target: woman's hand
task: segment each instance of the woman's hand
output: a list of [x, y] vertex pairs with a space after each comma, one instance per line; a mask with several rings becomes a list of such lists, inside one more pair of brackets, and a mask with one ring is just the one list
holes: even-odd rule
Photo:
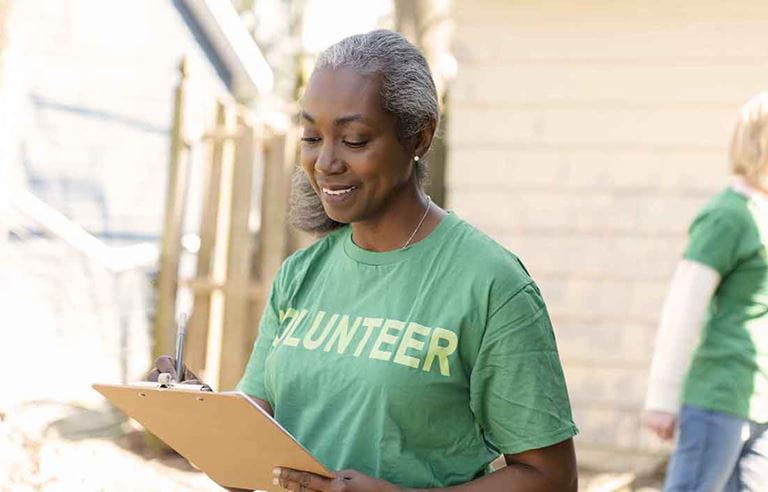
[[335, 478], [331, 479], [308, 472], [279, 467], [274, 469], [275, 478], [273, 482], [284, 489], [294, 492], [399, 492], [404, 490], [389, 482], [374, 478], [354, 470], [346, 470], [335, 472]]
[[[158, 378], [161, 373], [169, 373], [174, 381], [177, 381], [176, 366], [176, 359], [170, 356], [164, 355], [158, 357], [155, 361], [155, 366], [147, 376], [147, 380], [155, 382], [158, 381]], [[188, 384], [204, 384], [186, 365], [184, 368], [184, 373], [185, 379], [178, 382]]]
[[670, 412], [655, 410], [644, 410], [642, 418], [644, 425], [654, 432], [657, 436], [663, 440], [671, 440], [674, 436], [677, 423], [677, 415]]

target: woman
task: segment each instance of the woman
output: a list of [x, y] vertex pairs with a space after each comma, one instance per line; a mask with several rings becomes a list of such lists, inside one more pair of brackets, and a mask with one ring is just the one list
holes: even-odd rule
[[712, 199], [697, 216], [691, 227], [689, 244], [673, 278], [660, 323], [652, 365], [644, 419], [647, 426], [663, 439], [670, 440], [679, 424], [680, 437], [668, 468], [664, 491], [767, 491], [768, 486], [768, 259], [766, 255], [768, 215], [768, 93], [762, 93], [748, 102], [741, 111], [732, 140], [731, 159], [734, 176], [730, 186]]
[[[302, 143], [300, 171], [295, 179], [292, 200], [294, 222], [303, 229], [328, 233], [322, 240], [286, 259], [274, 282], [254, 349], [239, 388], [252, 396], [328, 468], [340, 471], [334, 481], [298, 470], [277, 469], [275, 482], [287, 490], [392, 490], [456, 486], [456, 490], [576, 491], [576, 467], [572, 439], [576, 432], [548, 314], [538, 289], [518, 259], [465, 222], [435, 205], [423, 191], [424, 162], [438, 123], [438, 104], [434, 83], [422, 54], [399, 34], [383, 30], [346, 38], [321, 54], [301, 102]], [[488, 464], [503, 453], [508, 466], [492, 473]]]

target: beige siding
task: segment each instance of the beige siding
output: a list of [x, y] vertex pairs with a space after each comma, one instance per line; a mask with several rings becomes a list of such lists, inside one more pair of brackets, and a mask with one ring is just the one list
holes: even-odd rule
[[581, 464], [604, 469], [647, 469], [660, 462], [667, 449], [638, 425], [654, 331], [667, 283], [684, 244], [686, 228], [698, 207], [727, 181], [727, 144], [738, 105], [759, 90], [768, 89], [768, 28], [768, 3], [757, 1], [646, 2], [458, 0], [455, 5], [456, 27], [455, 51], [460, 71], [450, 90], [449, 166], [448, 173], [449, 206], [520, 255], [543, 290], [554, 321], [581, 435], [577, 439]]

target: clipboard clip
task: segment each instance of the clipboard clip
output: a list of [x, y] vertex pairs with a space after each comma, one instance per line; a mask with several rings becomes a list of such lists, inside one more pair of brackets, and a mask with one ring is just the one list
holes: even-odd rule
[[169, 373], [160, 373], [158, 376], [157, 385], [158, 389], [171, 389], [169, 388], [192, 390], [212, 392], [212, 388], [206, 384], [193, 384], [179, 383], [174, 381], [172, 375]]

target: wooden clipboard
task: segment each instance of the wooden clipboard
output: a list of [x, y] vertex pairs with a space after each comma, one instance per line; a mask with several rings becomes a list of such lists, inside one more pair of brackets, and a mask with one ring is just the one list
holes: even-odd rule
[[240, 392], [218, 393], [176, 387], [162, 388], [155, 384], [119, 385], [94, 384], [93, 388], [102, 394], [113, 404], [175, 450], [221, 486], [256, 490], [279, 491], [279, 487], [272, 484], [274, 467], [279, 466], [302, 470], [329, 477], [334, 475], [296, 441], [292, 436], [245, 394]]

